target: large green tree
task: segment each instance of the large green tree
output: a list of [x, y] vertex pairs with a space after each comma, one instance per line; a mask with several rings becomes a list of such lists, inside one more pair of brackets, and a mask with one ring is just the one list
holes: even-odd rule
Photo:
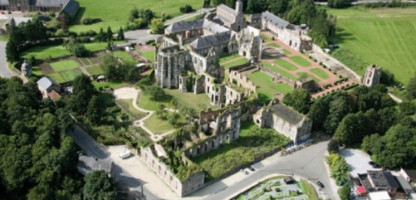
[[85, 180], [85, 184], [83, 188], [83, 192], [84, 200], [115, 200], [116, 193], [115, 192], [115, 188], [114, 184], [110, 178], [109, 178], [107, 173], [103, 171], [95, 171], [91, 173], [86, 175], [84, 179]]
[[283, 104], [284, 103], [289, 106], [290, 106], [299, 112], [304, 114], [308, 113], [310, 107], [311, 101], [311, 97], [309, 93], [305, 90], [301, 88], [298, 88], [293, 91], [293, 92], [286, 94], [283, 100]]

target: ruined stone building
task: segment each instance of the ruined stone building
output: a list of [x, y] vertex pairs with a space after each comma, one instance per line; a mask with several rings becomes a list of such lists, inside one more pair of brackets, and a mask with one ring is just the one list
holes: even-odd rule
[[372, 65], [367, 68], [364, 76], [363, 83], [365, 86], [370, 87], [375, 85], [379, 83], [382, 73], [382, 68], [375, 65]]
[[[197, 128], [191, 126], [185, 127], [179, 130], [170, 137], [159, 143], [148, 147], [141, 148], [139, 154], [140, 157], [148, 167], [152, 170], [174, 191], [181, 197], [193, 192], [204, 186], [205, 182], [205, 173], [196, 166], [189, 158], [201, 155], [219, 147], [223, 144], [229, 143], [239, 138], [240, 128], [241, 110], [238, 108], [229, 108], [215, 111], [208, 110], [201, 112]], [[174, 152], [181, 152], [180, 156], [175, 158], [182, 164], [182, 169], [186, 168], [190, 169], [188, 175], [178, 174], [174, 172], [175, 170], [168, 164]]]
[[273, 104], [271, 103], [270, 105], [262, 108], [256, 112], [253, 116], [254, 121], [260, 128], [269, 127], [274, 129], [278, 132], [288, 137], [296, 143], [300, 140], [304, 140], [310, 137], [311, 130], [312, 126], [312, 122], [310, 119], [294, 110], [284, 105], [279, 103]]
[[156, 49], [157, 61], [155, 73], [156, 79], [159, 86], [165, 88], [177, 88], [182, 92], [206, 93], [209, 96], [211, 104], [221, 107], [241, 101], [244, 96], [237, 88], [223, 83], [224, 75], [224, 70], [219, 65], [219, 57], [231, 54], [238, 54], [245, 57], [250, 60], [259, 60], [261, 57], [262, 42], [260, 38], [260, 31], [255, 28], [246, 26], [242, 11], [242, 2], [238, 1], [235, 9], [231, 9], [225, 5], [221, 5], [217, 7], [216, 13], [209, 14], [203, 19], [187, 22], [180, 22], [172, 24], [165, 29], [165, 33], [162, 44]]

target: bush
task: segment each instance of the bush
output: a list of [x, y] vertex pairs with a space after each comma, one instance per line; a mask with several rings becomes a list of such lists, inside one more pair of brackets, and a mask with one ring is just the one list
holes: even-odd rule
[[339, 142], [337, 140], [333, 139], [332, 138], [328, 144], [327, 148], [328, 152], [333, 153], [334, 153], [338, 152], [339, 144]]
[[347, 183], [348, 184], [344, 184], [338, 191], [339, 197], [340, 195], [341, 200], [350, 200], [350, 198], [351, 188], [349, 184]]
[[185, 7], [180, 7], [180, 12], [185, 13], [189, 13], [194, 11], [195, 10], [191, 7], [193, 6], [191, 6], [187, 4], [188, 5], [183, 6]]
[[99, 18], [93, 18], [85, 17], [87, 18], [83, 18], [81, 21], [82, 24], [84, 25], [88, 25], [100, 22], [103, 21]]
[[399, 104], [399, 107], [400, 111], [406, 115], [412, 115], [414, 114], [416, 110], [416, 106], [411, 102], [403, 102]]

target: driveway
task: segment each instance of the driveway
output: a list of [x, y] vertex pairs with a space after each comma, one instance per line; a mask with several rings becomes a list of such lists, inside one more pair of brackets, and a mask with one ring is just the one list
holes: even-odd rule
[[13, 74], [10, 70], [7, 65], [6, 52], [6, 43], [8, 43], [4, 41], [0, 41], [0, 76], [5, 78], [9, 78], [13, 76]]

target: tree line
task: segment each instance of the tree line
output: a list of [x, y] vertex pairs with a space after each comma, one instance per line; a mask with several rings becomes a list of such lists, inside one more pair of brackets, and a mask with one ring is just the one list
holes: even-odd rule
[[47, 100], [42, 100], [42, 96], [38, 90], [36, 83], [30, 81], [24, 85], [18, 78], [7, 79], [0, 79], [0, 192], [0, 199], [21, 199], [36, 200], [43, 199], [47, 200], [82, 199], [115, 199], [114, 184], [104, 171], [95, 172], [84, 177], [76, 170], [79, 149], [74, 142], [67, 134], [73, 127], [65, 105], [62, 101], [54, 102]]

